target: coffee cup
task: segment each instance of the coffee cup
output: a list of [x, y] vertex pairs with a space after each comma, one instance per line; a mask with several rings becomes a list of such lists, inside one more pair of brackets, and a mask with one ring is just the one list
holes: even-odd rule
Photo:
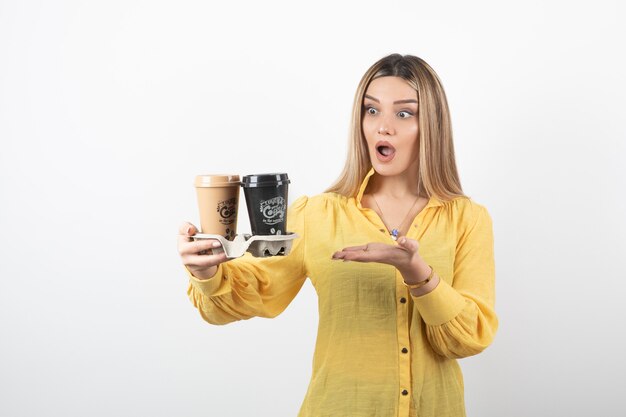
[[250, 219], [251, 231], [253, 235], [282, 235], [287, 233], [286, 227], [287, 221], [288, 191], [288, 185], [290, 181], [286, 173], [274, 173], [270, 174], [261, 174], [247, 175], [242, 178], [241, 185], [244, 191], [248, 213]]
[[215, 234], [220, 235], [227, 239], [232, 241], [236, 235], [240, 180], [239, 175], [196, 175], [194, 186], [196, 187], [202, 234]]

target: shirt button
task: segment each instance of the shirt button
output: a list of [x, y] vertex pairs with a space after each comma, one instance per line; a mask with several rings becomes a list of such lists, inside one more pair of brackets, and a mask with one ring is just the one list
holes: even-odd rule
[[402, 348], [401, 352], [406, 354], [407, 352], [408, 354], [408, 350], [405, 346], [405, 348]]
[[400, 302], [404, 304], [407, 301], [405, 297], [401, 297], [403, 298], [400, 298]]
[[404, 396], [408, 395], [408, 391], [406, 389], [402, 391], [402, 395]]

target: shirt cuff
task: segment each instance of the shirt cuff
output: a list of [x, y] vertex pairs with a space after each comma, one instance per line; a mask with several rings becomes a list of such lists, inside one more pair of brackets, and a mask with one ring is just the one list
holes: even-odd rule
[[190, 280], [190, 284], [197, 290], [201, 292], [204, 296], [212, 296], [217, 293], [221, 283], [223, 279], [223, 269], [220, 263], [214, 276], [208, 279], [201, 280], [196, 277], [185, 267]]
[[414, 303], [425, 323], [432, 326], [436, 326], [444, 324], [455, 318], [463, 309], [466, 301], [464, 297], [460, 294], [449, 284], [441, 278], [436, 288], [431, 292], [419, 297], [413, 297]]

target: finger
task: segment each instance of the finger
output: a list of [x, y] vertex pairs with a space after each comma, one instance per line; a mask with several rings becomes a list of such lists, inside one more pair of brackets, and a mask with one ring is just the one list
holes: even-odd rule
[[419, 246], [417, 241], [404, 237], [402, 237], [398, 239], [398, 244], [403, 248], [413, 253], [417, 251], [418, 247]]
[[364, 251], [367, 249], [368, 245], [358, 245], [360, 246], [355, 246], [343, 248], [342, 251], [346, 252], [357, 251]]
[[220, 264], [228, 261], [228, 256], [227, 258], [226, 253], [223, 252], [218, 254], [212, 255], [188, 255], [184, 257], [184, 265], [189, 266], [200, 268], [207, 268], [212, 266], [216, 266]]
[[375, 262], [380, 260], [378, 255], [372, 252], [366, 251], [360, 250], [362, 251], [353, 251], [343, 252], [335, 259], [340, 259], [344, 261], [344, 262], [348, 261], [365, 262]]
[[338, 260], [343, 259], [343, 258], [345, 255], [345, 253], [341, 251], [339, 251], [332, 254], [331, 259]]
[[349, 254], [361, 254], [366, 252], [370, 252], [374, 250], [378, 250], [382, 248], [385, 248], [390, 245], [378, 243], [368, 243], [368, 244], [350, 247], [348, 247], [334, 253], [331, 258], [334, 259], [344, 259], [350, 255], [350, 259], [353, 259], [353, 256]]
[[343, 251], [345, 250], [340, 250], [335, 252], [334, 252], [331, 257], [331, 259], [335, 260], [342, 259], [344, 259], [343, 258], [347, 252]]
[[377, 260], [371, 259], [371, 255], [363, 255], [359, 253], [354, 252], [350, 252], [345, 255], [342, 259], [344, 262], [348, 262], [352, 261], [357, 262], [374, 262]]
[[334, 254], [330, 257], [333, 259], [343, 259], [347, 254], [354, 253], [363, 252], [367, 251], [368, 247], [368, 245], [362, 245], [362, 246], [346, 248], [339, 251], [332, 253]]
[[179, 234], [182, 235], [187, 236], [191, 236], [195, 235], [198, 231], [198, 230], [192, 223], [188, 222], [185, 222], [180, 225], [179, 230]]
[[204, 251], [208, 251], [214, 248], [218, 248], [222, 246], [220, 241], [213, 239], [199, 240], [191, 242], [187, 241], [185, 237], [181, 236], [179, 243], [179, 251], [181, 255], [192, 255], [197, 254]]

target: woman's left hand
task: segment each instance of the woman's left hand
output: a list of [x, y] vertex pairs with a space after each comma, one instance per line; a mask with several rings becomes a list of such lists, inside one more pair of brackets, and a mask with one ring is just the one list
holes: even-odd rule
[[336, 252], [332, 256], [332, 260], [337, 260], [363, 262], [375, 262], [389, 264], [401, 271], [410, 268], [418, 254], [419, 242], [405, 237], [399, 237], [397, 245], [393, 245], [376, 242], [358, 246], [348, 247]]

